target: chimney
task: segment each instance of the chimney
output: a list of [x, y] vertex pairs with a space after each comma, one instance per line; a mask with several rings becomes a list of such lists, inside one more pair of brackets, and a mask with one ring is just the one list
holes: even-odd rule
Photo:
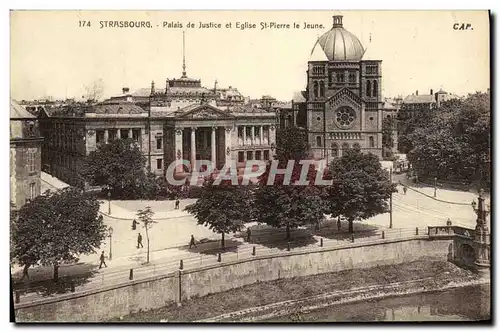
[[129, 89], [128, 87], [123, 87], [122, 90], [123, 95], [124, 94], [128, 94], [130, 90]]
[[416, 90], [416, 94], [418, 97], [418, 90]]
[[333, 18], [333, 28], [341, 28], [343, 27], [343, 23], [342, 22], [343, 16], [341, 15], [334, 15]]
[[433, 89], [430, 89], [430, 95], [433, 95]]

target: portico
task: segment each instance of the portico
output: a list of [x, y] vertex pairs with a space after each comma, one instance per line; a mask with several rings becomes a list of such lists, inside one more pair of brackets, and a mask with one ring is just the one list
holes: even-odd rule
[[230, 152], [228, 155], [224, 152], [230, 149], [231, 144], [230, 134], [233, 127], [219, 126], [205, 126], [201, 123], [199, 126], [181, 127], [175, 127], [176, 138], [175, 142], [176, 160], [180, 166], [181, 160], [185, 160], [189, 161], [191, 165], [195, 165], [196, 161], [203, 160], [210, 160], [216, 168], [222, 167], [230, 157]]
[[[210, 160], [217, 169], [221, 169], [225, 165], [229, 164], [233, 160], [239, 162], [250, 160], [268, 160], [272, 158], [272, 148], [275, 143], [275, 118], [273, 113], [264, 114], [258, 113], [253, 117], [248, 114], [240, 117], [238, 113], [220, 109], [209, 104], [199, 104], [185, 112], [176, 112], [176, 118], [167, 119], [167, 138], [169, 130], [175, 133], [171, 148], [166, 148], [172, 150], [175, 157], [171, 159], [176, 161], [176, 173], [182, 173], [192, 171], [186, 164], [192, 165], [201, 160]], [[169, 155], [169, 150], [164, 152]]]

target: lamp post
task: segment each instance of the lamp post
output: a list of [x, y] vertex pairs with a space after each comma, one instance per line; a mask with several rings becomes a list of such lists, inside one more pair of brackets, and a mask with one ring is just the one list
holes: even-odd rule
[[[393, 194], [391, 190], [390, 197], [390, 221], [389, 228], [393, 229]], [[390, 185], [392, 186], [393, 181], [392, 180], [392, 166], [390, 169]]]
[[108, 195], [108, 215], [112, 214], [111, 213], [111, 208], [110, 204], [111, 196], [111, 189], [109, 185], [107, 189], [108, 189], [107, 197]]
[[434, 197], [436, 197], [437, 189], [437, 177], [434, 177]]
[[472, 203], [472, 207], [477, 216], [475, 232], [474, 239], [476, 246], [476, 259], [474, 263], [480, 272], [482, 272], [485, 274], [489, 274], [490, 260], [490, 236], [488, 228], [486, 223], [486, 219], [490, 211], [490, 206], [485, 203], [484, 192], [481, 188], [478, 198], [478, 204], [474, 200]]
[[108, 229], [108, 235], [110, 240], [109, 255], [109, 260], [112, 260], [112, 240], [113, 228], [110, 226]]

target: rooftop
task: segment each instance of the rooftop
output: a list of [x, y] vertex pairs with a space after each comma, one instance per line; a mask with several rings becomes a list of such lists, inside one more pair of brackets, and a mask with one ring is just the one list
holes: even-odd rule
[[11, 99], [10, 110], [10, 118], [12, 119], [16, 118], [17, 119], [24, 119], [22, 118], [29, 119], [33, 119], [36, 117], [35, 116], [28, 112], [25, 108], [15, 101]]

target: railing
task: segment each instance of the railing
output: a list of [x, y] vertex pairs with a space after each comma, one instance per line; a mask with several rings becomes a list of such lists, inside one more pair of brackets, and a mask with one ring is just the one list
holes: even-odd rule
[[[256, 244], [242, 248], [232, 245], [225, 247], [224, 251], [216, 254], [198, 254], [188, 253], [171, 256], [169, 260], [158, 263], [152, 262], [143, 266], [132, 265], [112, 271], [103, 271], [95, 270], [93, 275], [81, 281], [75, 281], [75, 276], [69, 277], [73, 280], [52, 285], [53, 288], [41, 286], [19, 289], [14, 292], [15, 304], [21, 304], [46, 299], [55, 299], [72, 293], [76, 294], [88, 291], [94, 291], [131, 281], [139, 281], [154, 277], [166, 277], [175, 271], [199, 268], [208, 268], [215, 267], [222, 263], [235, 262], [257, 257], [275, 256], [290, 254], [301, 254], [317, 252], [318, 249], [333, 250], [352, 247], [358, 244], [365, 245], [374, 245], [383, 243], [388, 240], [428, 239], [430, 235], [435, 233], [434, 229], [440, 229], [444, 227], [421, 228], [392, 229], [380, 231], [359, 231], [353, 234], [337, 234], [326, 238], [322, 237], [318, 240], [314, 239], [312, 244], [306, 246], [298, 247], [301, 238], [282, 243], [279, 247], [271, 248]], [[259, 234], [256, 239], [281, 236], [285, 233]], [[291, 231], [292, 237], [297, 234], [298, 230]]]
[[473, 238], [475, 230], [463, 227], [457, 226], [429, 226], [428, 229], [428, 235], [431, 237], [445, 237], [458, 235], [459, 236], [471, 239]]

